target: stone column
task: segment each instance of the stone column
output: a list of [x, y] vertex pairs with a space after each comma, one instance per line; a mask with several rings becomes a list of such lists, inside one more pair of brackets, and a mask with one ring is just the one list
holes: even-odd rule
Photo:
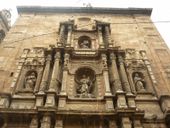
[[130, 120], [129, 117], [122, 117], [121, 122], [121, 128], [132, 128], [132, 125]]
[[48, 115], [44, 115], [42, 120], [41, 123], [41, 127], [39, 128], [51, 128], [51, 117]]
[[112, 83], [114, 86], [115, 91], [118, 92], [123, 92], [122, 89], [122, 88], [119, 76], [116, 62], [116, 57], [114, 53], [112, 53], [111, 52], [110, 57], [112, 63], [111, 68], [113, 76], [114, 82]]
[[67, 40], [66, 47], [70, 47], [71, 45], [71, 40], [72, 30], [72, 26], [70, 25], [69, 24], [68, 29]]
[[109, 76], [107, 64], [107, 58], [106, 54], [101, 54], [101, 56], [103, 67], [103, 74], [105, 87], [105, 91], [106, 105], [106, 109], [113, 109], [114, 108], [113, 105], [112, 95], [111, 92], [109, 80]]
[[56, 119], [55, 126], [54, 128], [63, 128], [63, 120], [61, 119]]
[[56, 97], [56, 93], [59, 92], [59, 79], [58, 81], [59, 76], [59, 72], [60, 56], [60, 52], [56, 52], [55, 57], [53, 69], [52, 75], [50, 83], [49, 90], [47, 92], [46, 104], [44, 105], [47, 107], [55, 107], [56, 105], [56, 99], [55, 101]]
[[127, 75], [125, 69], [124, 63], [123, 59], [121, 55], [120, 54], [118, 58], [120, 69], [120, 73], [123, 86], [127, 97], [128, 106], [131, 108], [136, 108], [135, 97], [132, 93], [131, 90]]
[[58, 82], [59, 77], [60, 59], [61, 56], [59, 51], [57, 51], [55, 55], [54, 63], [52, 75], [49, 88], [49, 91], [57, 91], [58, 93], [59, 89], [58, 91], [59, 87], [59, 80]]
[[134, 120], [134, 128], [143, 128], [143, 127], [140, 120]]
[[115, 91], [117, 98], [117, 107], [120, 108], [127, 108], [126, 100], [125, 98], [125, 94], [122, 89], [122, 85], [121, 84], [119, 75], [116, 62], [116, 57], [114, 53], [111, 53], [110, 58], [112, 63], [111, 68], [113, 76], [113, 80], [114, 80], [112, 84], [112, 86], [114, 86]]
[[44, 92], [47, 87], [48, 80], [49, 76], [49, 73], [51, 61], [51, 55], [48, 55], [46, 59], [45, 69], [44, 70], [42, 78], [40, 85], [40, 88], [38, 94], [36, 94], [36, 106], [34, 107], [43, 106], [44, 105], [44, 101], [45, 93]]
[[34, 116], [31, 121], [29, 128], [38, 128], [38, 118], [35, 116]]
[[123, 59], [121, 55], [120, 54], [118, 58], [120, 69], [120, 73], [123, 86], [123, 87], [127, 94], [131, 94], [131, 91], [127, 76], [124, 65]]
[[65, 25], [61, 25], [60, 28], [60, 42], [59, 43], [61, 46], [65, 44]]
[[49, 54], [46, 59], [46, 63], [45, 68], [43, 73], [42, 80], [40, 86], [40, 90], [39, 88], [40, 91], [38, 92], [44, 93], [44, 92], [47, 87], [48, 80], [49, 76], [49, 73], [51, 61], [51, 55]]
[[109, 26], [107, 26], [109, 25], [105, 26], [105, 36], [106, 42], [109, 47], [112, 47], [114, 45], [112, 44], [111, 43], [111, 39], [109, 30]]
[[103, 37], [102, 30], [102, 26], [98, 26], [98, 36], [99, 44], [99, 48], [104, 48]]
[[107, 58], [106, 54], [101, 54], [102, 61], [103, 67], [103, 74], [105, 86], [106, 92], [105, 90], [105, 95], [111, 95], [110, 85], [109, 80], [108, 70], [107, 63]]

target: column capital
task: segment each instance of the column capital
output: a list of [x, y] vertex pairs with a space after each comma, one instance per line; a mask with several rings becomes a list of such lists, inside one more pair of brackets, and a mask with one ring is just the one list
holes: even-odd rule
[[119, 64], [123, 64], [124, 62], [123, 57], [120, 55], [118, 55], [118, 58]]
[[52, 57], [51, 58], [51, 54], [48, 54], [46, 58], [47, 63], [48, 62], [51, 61]]
[[54, 60], [56, 60], [60, 59], [61, 55], [59, 51], [57, 51], [54, 58], [56, 59]]
[[67, 27], [69, 31], [71, 31], [73, 27], [71, 26], [73, 25], [70, 25]]
[[115, 52], [114, 54], [113, 51], [110, 55], [110, 59], [113, 60], [117, 59], [116, 58]]
[[99, 26], [97, 27], [99, 31], [102, 31], [102, 26]]

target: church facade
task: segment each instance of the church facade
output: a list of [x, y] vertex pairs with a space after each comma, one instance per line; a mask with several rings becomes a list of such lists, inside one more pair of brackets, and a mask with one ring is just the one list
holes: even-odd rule
[[0, 127], [5, 128], [166, 128], [170, 127], [170, 53], [168, 48], [153, 24], [150, 18], [152, 9], [142, 9], [130, 8], [126, 9], [100, 8], [95, 8], [89, 7], [85, 8], [41, 7], [26, 7], [22, 6], [18, 7], [19, 17], [16, 22], [0, 45]]

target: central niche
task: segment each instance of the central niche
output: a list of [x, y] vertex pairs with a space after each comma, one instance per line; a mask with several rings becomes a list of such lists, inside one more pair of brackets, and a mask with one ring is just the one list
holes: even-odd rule
[[92, 69], [85, 67], [81, 68], [79, 68], [76, 72], [75, 78], [76, 86], [75, 84], [76, 88], [76, 97], [85, 98], [93, 98], [94, 96], [95, 80], [95, 73]]
[[91, 41], [90, 37], [86, 36], [81, 36], [80, 38], [79, 36], [78, 42], [80, 50], [81, 49], [87, 49], [91, 48]]

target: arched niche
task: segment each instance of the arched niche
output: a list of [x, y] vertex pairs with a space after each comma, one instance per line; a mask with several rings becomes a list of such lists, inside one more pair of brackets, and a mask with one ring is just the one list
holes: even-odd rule
[[78, 69], [75, 74], [75, 84], [76, 96], [82, 98], [90, 98], [95, 97], [95, 93], [94, 95], [95, 89], [95, 80], [96, 78], [94, 70], [90, 69], [92, 68], [86, 67], [82, 67]]
[[78, 45], [80, 49], [90, 49], [92, 44], [91, 43], [91, 38], [87, 36], [83, 36], [79, 37], [78, 41]]
[[139, 72], [133, 72], [132, 76], [136, 91], [139, 92], [145, 92], [147, 88], [146, 85], [146, 81], [145, 81], [143, 73]]
[[31, 71], [26, 72], [23, 84], [23, 90], [28, 91], [34, 91], [35, 85], [36, 87], [37, 76], [37, 72], [33, 70], [29, 70]]

